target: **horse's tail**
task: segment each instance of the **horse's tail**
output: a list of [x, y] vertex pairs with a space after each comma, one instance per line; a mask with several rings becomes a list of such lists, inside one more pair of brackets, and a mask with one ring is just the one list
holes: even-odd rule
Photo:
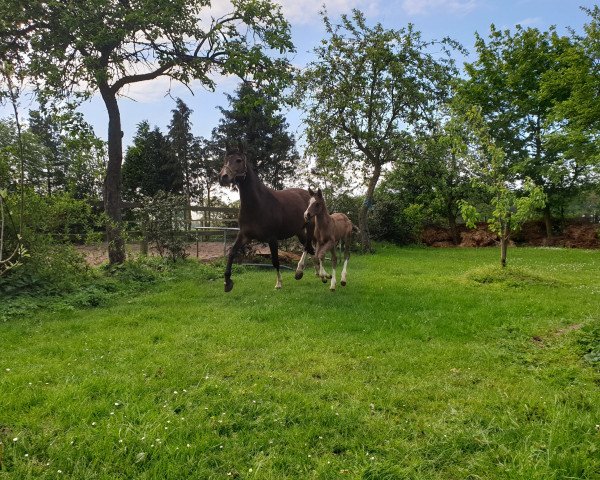
[[352, 224], [352, 233], [356, 235], [358, 235], [360, 234], [360, 230], [356, 225]]

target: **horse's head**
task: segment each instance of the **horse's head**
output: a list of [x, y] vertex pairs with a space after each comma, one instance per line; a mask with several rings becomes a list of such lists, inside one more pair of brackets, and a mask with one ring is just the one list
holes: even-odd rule
[[312, 217], [318, 216], [322, 212], [326, 210], [325, 201], [320, 188], [315, 192], [310, 189], [308, 191], [311, 197], [309, 201], [308, 207], [304, 213], [305, 222], [309, 222]]
[[224, 163], [219, 175], [219, 182], [221, 186], [226, 186], [235, 185], [246, 177], [248, 167], [246, 154], [241, 146], [232, 150], [228, 150], [224, 158]]

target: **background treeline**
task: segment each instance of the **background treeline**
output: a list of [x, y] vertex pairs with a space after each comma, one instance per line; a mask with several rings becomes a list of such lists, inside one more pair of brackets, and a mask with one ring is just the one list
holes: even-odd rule
[[[203, 31], [191, 24], [176, 33], [200, 41], [193, 54], [182, 51], [182, 44], [141, 43], [127, 21], [113, 33], [119, 37], [102, 47], [102, 35], [113, 27], [93, 17], [78, 44], [72, 31], [53, 32], [64, 37], [59, 50], [72, 41], [72, 57], [64, 58], [52, 44], [42, 42], [48, 32], [24, 17], [39, 15], [49, 26], [59, 5], [39, 3], [39, 9], [11, 11], [10, 0], [2, 0], [9, 15], [2, 21], [31, 27], [5, 29], [0, 51], [3, 102], [17, 106], [27, 81], [32, 82], [41, 107], [24, 119], [13, 117], [0, 120], [0, 190], [4, 220], [1, 264], [21, 238], [32, 259], [41, 251], [37, 267], [48, 258], [48, 248], [37, 247], [36, 242], [79, 241], [108, 237], [111, 264], [122, 261], [127, 227], [121, 209], [122, 201], [140, 202], [164, 193], [182, 198], [183, 204], [212, 206], [222, 203], [215, 177], [228, 141], [246, 141], [249, 157], [263, 181], [274, 188], [309, 184], [323, 188], [331, 210], [344, 211], [360, 226], [362, 247], [368, 251], [372, 237], [400, 243], [418, 242], [423, 228], [431, 223], [448, 227], [455, 242], [460, 242], [458, 224], [488, 220], [493, 230], [506, 240], [528, 218], [543, 220], [547, 237], [559, 233], [566, 219], [585, 216], [597, 221], [600, 208], [600, 62], [599, 7], [586, 10], [588, 21], [580, 32], [561, 36], [555, 29], [517, 28], [502, 31], [492, 25], [487, 35], [476, 34], [475, 50], [462, 70], [453, 59], [465, 49], [452, 39], [426, 40], [412, 25], [396, 30], [368, 24], [359, 10], [343, 15], [337, 25], [323, 13], [326, 36], [303, 71], [294, 70], [284, 54], [293, 50], [287, 22], [269, 1], [258, 2], [265, 8], [248, 11], [243, 18], [257, 32], [254, 48], [241, 41], [236, 29], [214, 39], [222, 25]], [[186, 84], [194, 77], [211, 86], [210, 72], [233, 73], [245, 79], [221, 110], [222, 117], [209, 138], [193, 136], [192, 110], [178, 98], [175, 103], [165, 132], [141, 119], [131, 145], [123, 150], [116, 96], [124, 85], [167, 75]], [[78, 100], [86, 95], [68, 88], [81, 81], [104, 99], [109, 117], [108, 142], [99, 139], [75, 107]], [[303, 160], [282, 111], [290, 106], [303, 111], [304, 129]], [[137, 61], [155, 71], [140, 76], [126, 69]], [[175, 19], [163, 15], [155, 28], [178, 29]], [[122, 72], [105, 86], [104, 71]], [[106, 64], [90, 62], [95, 47]], [[152, 20], [154, 13], [142, 12], [136, 23]], [[198, 56], [206, 45], [223, 50], [206, 52], [201, 61]], [[117, 17], [135, 7], [123, 5], [113, 14]], [[269, 51], [275, 46], [285, 56], [273, 57]], [[194, 2], [175, 2], [183, 9], [192, 8]], [[157, 54], [158, 67], [147, 59]], [[128, 41], [140, 50], [127, 50]], [[103, 58], [102, 48], [113, 53]], [[127, 60], [116, 53], [127, 51]], [[266, 31], [264, 19], [272, 20]]]

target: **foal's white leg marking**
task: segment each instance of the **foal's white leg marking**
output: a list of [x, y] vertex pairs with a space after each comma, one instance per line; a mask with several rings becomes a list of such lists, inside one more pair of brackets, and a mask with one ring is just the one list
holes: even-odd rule
[[341, 278], [341, 285], [344, 286], [345, 286], [346, 282], [346, 278], [347, 268], [348, 259], [345, 259], [342, 271]]
[[322, 281], [325, 283], [327, 278], [327, 273], [323, 266], [323, 263], [325, 263], [321, 260], [319, 260], [319, 267], [320, 267], [319, 271], [319, 275]]
[[276, 284], [275, 289], [281, 289], [282, 287], [282, 282], [281, 275], [279, 271], [277, 271], [277, 280]]
[[332, 268], [332, 276], [330, 288], [331, 291], [335, 291], [336, 287], [336, 273], [335, 268]]

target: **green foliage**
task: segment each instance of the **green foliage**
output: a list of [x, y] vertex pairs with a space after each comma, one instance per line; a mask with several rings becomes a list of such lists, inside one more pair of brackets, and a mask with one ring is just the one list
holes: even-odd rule
[[22, 265], [18, 268], [9, 272], [4, 276], [0, 277], [0, 294], [13, 296], [25, 293], [43, 292], [50, 294], [56, 294], [72, 291], [77, 288], [79, 284], [87, 278], [90, 272], [82, 255], [77, 252], [70, 244], [63, 244], [55, 243], [45, 235], [36, 235], [26, 238], [28, 256], [22, 260]]
[[[77, 253], [72, 246], [72, 242], [84, 242], [96, 236], [97, 221], [88, 202], [75, 199], [65, 192], [48, 197], [44, 197], [28, 189], [25, 194], [22, 243], [27, 253], [21, 260], [22, 266], [1, 278], [0, 290], [7, 294], [15, 295], [23, 291], [42, 291], [53, 293], [72, 290], [90, 274], [82, 256]], [[13, 212], [18, 210], [20, 203], [20, 194], [8, 195], [7, 203]]]
[[600, 370], [600, 324], [596, 323], [592, 323], [583, 327], [579, 340], [579, 344], [583, 352], [583, 358], [588, 362], [592, 364], [596, 369]]
[[[333, 26], [326, 14], [322, 15], [328, 37], [315, 50], [316, 59], [310, 63], [299, 78], [298, 99], [306, 115], [308, 152], [322, 162], [336, 157], [342, 165], [354, 164], [358, 166], [367, 184], [366, 201], [361, 211], [360, 222], [364, 249], [369, 249], [369, 231], [367, 210], [373, 203], [374, 192], [384, 165], [402, 160], [414, 142], [416, 133], [429, 125], [435, 116], [438, 108], [448, 98], [450, 77], [455, 73], [454, 65], [447, 55], [451, 47], [457, 47], [456, 43], [445, 39], [441, 42], [426, 42], [410, 24], [406, 29], [389, 30], [378, 24], [373, 27], [367, 25], [364, 15], [359, 10], [353, 10], [352, 15], [342, 15], [340, 25]], [[442, 54], [437, 58], [429, 52], [433, 43]]]
[[[76, 199], [67, 193], [60, 193], [50, 197], [40, 195], [28, 189], [25, 193], [25, 208], [23, 214], [23, 222], [24, 226], [23, 237], [26, 246], [35, 241], [34, 237], [43, 236], [47, 237], [54, 242], [78, 242], [82, 243], [95, 236], [95, 230], [98, 226], [99, 220], [95, 215], [89, 202], [85, 200]], [[20, 198], [17, 194], [9, 196], [9, 203], [14, 211], [18, 210]]]
[[[584, 54], [581, 39], [559, 36], [553, 27], [547, 31], [517, 26], [514, 32], [497, 30], [492, 24], [487, 42], [482, 36], [476, 35], [477, 60], [466, 65], [467, 79], [459, 84], [457, 95], [464, 101], [480, 108], [494, 142], [506, 157], [506, 166], [519, 181], [524, 182], [529, 178], [544, 190], [547, 196], [544, 213], [548, 230], [546, 235], [551, 236], [551, 215], [563, 212], [565, 207], [583, 189], [587, 189], [597, 181], [598, 156], [593, 153], [596, 146], [594, 129], [583, 128], [581, 123], [583, 111], [597, 95], [597, 88], [591, 88], [591, 71], [594, 57]], [[582, 92], [590, 100], [582, 101]]]
[[139, 210], [143, 235], [150, 245], [154, 246], [161, 257], [168, 257], [172, 260], [183, 259], [187, 257], [186, 247], [187, 243], [185, 236], [186, 230], [186, 221], [184, 213], [187, 206], [186, 200], [184, 197], [159, 191], [155, 196], [142, 198], [142, 206]]
[[497, 265], [485, 265], [487, 266], [478, 267], [471, 269], [464, 273], [465, 278], [477, 284], [485, 285], [489, 285], [493, 284], [513, 288], [522, 288], [534, 285], [559, 286], [563, 283], [554, 279], [548, 275], [542, 275], [530, 268], [514, 266], [503, 268]]
[[148, 121], [143, 121], [138, 124], [137, 131], [132, 144], [127, 150], [122, 171], [123, 190], [125, 198], [139, 200], [141, 196], [155, 196], [159, 191], [175, 193], [180, 193], [183, 185], [183, 171], [172, 153], [169, 139], [161, 133], [158, 126], [151, 130]]
[[295, 147], [295, 138], [287, 131], [289, 127], [283, 115], [278, 112], [280, 108], [278, 104], [272, 97], [246, 83], [242, 83], [235, 92], [235, 96], [226, 95], [230, 104], [229, 109], [221, 108], [222, 117], [217, 128], [213, 130], [212, 141], [217, 143], [224, 152], [228, 142], [244, 141], [246, 146], [245, 150], [259, 177], [267, 184], [277, 189], [283, 188], [284, 184], [298, 169], [299, 157]]
[[111, 221], [107, 229], [110, 263], [121, 263], [125, 258], [121, 219], [121, 194], [122, 134], [118, 98], [124, 86], [165, 76], [188, 85], [196, 78], [206, 88], [215, 89], [214, 74], [250, 77], [270, 94], [278, 94], [291, 80], [291, 67], [284, 55], [293, 49], [289, 26], [281, 12], [281, 7], [268, 0], [236, 0], [231, 3], [231, 11], [216, 18], [208, 18], [210, 3], [203, 0], [150, 0], [115, 2], [111, 0], [92, 0], [88, 2], [32, 1], [23, 9], [21, 0], [1, 0], [0, 9], [5, 12], [0, 24], [0, 59], [8, 58], [35, 84], [42, 101], [67, 98], [79, 100], [99, 91], [105, 104], [108, 115], [108, 159], [104, 187], [106, 211]]
[[410, 205], [406, 204], [401, 196], [396, 195], [378, 194], [375, 203], [369, 213], [369, 219], [370, 231], [374, 239], [390, 241], [400, 245], [415, 244], [420, 242], [418, 234], [423, 226], [421, 215], [413, 215], [423, 211], [420, 206], [416, 206], [411, 209]]
[[[523, 223], [531, 218], [541, 209], [545, 206], [546, 195], [540, 186], [536, 185], [531, 179], [526, 178], [520, 189], [515, 180], [515, 175], [506, 160], [506, 156], [502, 148], [498, 147], [490, 133], [488, 125], [482, 117], [479, 107], [473, 107], [465, 113], [463, 121], [470, 134], [473, 145], [470, 155], [470, 162], [472, 170], [475, 174], [472, 180], [478, 187], [486, 191], [489, 195], [491, 208], [488, 223], [491, 231], [495, 232], [500, 237], [501, 247], [501, 265], [506, 266], [506, 251], [511, 234], [519, 230]], [[463, 217], [469, 227], [474, 228], [480, 217], [476, 207], [467, 201], [463, 200], [459, 203]]]

